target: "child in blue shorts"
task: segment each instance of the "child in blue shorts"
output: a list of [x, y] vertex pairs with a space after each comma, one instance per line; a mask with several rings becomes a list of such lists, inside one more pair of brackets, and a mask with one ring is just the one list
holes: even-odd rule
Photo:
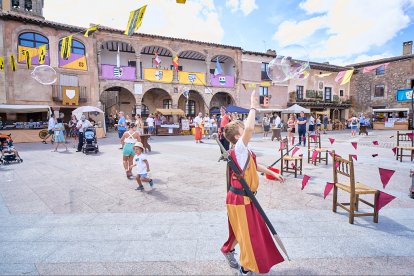
[[153, 186], [153, 182], [149, 175], [150, 171], [149, 163], [145, 154], [143, 153], [144, 149], [143, 144], [140, 142], [136, 142], [133, 148], [136, 154], [133, 159], [133, 164], [131, 168], [136, 167], [137, 167], [137, 174], [136, 178], [138, 185], [139, 186], [135, 189], [143, 192], [144, 188], [142, 182], [148, 182], [151, 187]]

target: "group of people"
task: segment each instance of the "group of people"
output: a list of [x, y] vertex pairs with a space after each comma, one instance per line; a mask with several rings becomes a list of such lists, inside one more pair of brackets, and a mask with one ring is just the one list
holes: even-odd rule
[[[355, 138], [357, 130], [361, 128], [361, 126], [369, 127], [371, 123], [369, 117], [365, 117], [363, 113], [361, 113], [358, 118], [354, 113], [347, 121], [349, 126], [351, 130], [351, 136]], [[368, 134], [366, 130], [364, 130], [365, 134]], [[359, 135], [361, 132], [360, 130]]]

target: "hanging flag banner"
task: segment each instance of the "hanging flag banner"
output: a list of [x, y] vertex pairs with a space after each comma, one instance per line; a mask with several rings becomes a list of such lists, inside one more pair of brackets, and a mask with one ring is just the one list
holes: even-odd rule
[[324, 190], [324, 199], [326, 199], [326, 198], [329, 194], [333, 188], [334, 187], [334, 183], [327, 182]]
[[244, 83], [242, 84], [245, 90], [247, 90], [249, 88], [255, 88], [256, 86], [256, 84], [254, 83]]
[[271, 82], [269, 81], [265, 81], [267, 82], [262, 82], [261, 81], [260, 86], [265, 87], [270, 87], [271, 86]]
[[392, 148], [392, 150], [395, 156], [397, 153], [397, 147], [393, 147], [395, 148]]
[[335, 139], [333, 138], [328, 138], [331, 144], [332, 145], [335, 141]]
[[95, 25], [89, 28], [85, 31], [84, 37], [88, 37], [94, 33], [94, 32], [98, 30], [99, 25]]
[[175, 71], [178, 71], [179, 65], [179, 59], [177, 55], [172, 59], [173, 66]]
[[357, 150], [357, 142], [351, 142], [351, 143], [355, 150]]
[[[36, 48], [28, 47], [19, 45], [18, 48], [17, 62], [23, 64], [27, 63], [26, 62], [26, 58], [25, 51], [29, 51], [31, 58], [31, 64], [34, 65], [39, 65], [44, 64], [49, 65], [50, 63], [49, 56], [47, 53], [47, 48], [48, 44], [44, 44]], [[42, 51], [45, 53], [44, 62], [40, 64], [40, 51]]]
[[38, 49], [38, 62], [40, 65], [44, 64], [46, 60], [47, 50], [47, 45], [45, 44], [43, 45], [41, 45]]
[[4, 72], [4, 57], [2, 56], [0, 56], [0, 71], [3, 72]]
[[172, 83], [173, 79], [173, 70], [163, 70], [155, 68], [144, 68], [144, 79], [149, 81], [156, 82], [168, 83]]
[[347, 84], [350, 81], [354, 71], [354, 69], [349, 70], [343, 71], [342, 71], [338, 73], [337, 77], [335, 78], [335, 82], [339, 83], [341, 85]]
[[368, 66], [363, 68], [363, 73], [367, 73], [375, 71], [377, 68], [384, 67], [385, 70], [389, 64], [390, 63], [384, 63], [382, 64], [375, 65], [371, 66]]
[[389, 203], [396, 198], [396, 197], [381, 191], [380, 192], [378, 199], [378, 202], [376, 208], [377, 210], [375, 211], [378, 211], [383, 207]]
[[311, 162], [315, 162], [317, 157], [318, 157], [318, 151], [314, 150], [312, 154], [311, 160], [313, 161]]
[[130, 12], [130, 15], [126, 29], [124, 33], [126, 35], [131, 36], [138, 30], [142, 23], [143, 18], [147, 5], [144, 6], [136, 10]]
[[69, 35], [71, 36], [65, 37], [62, 39], [61, 50], [61, 58], [64, 59], [68, 59], [70, 57], [71, 53], [72, 41], [73, 35]]
[[382, 168], [379, 168], [379, 172], [381, 181], [383, 185], [384, 190], [390, 179], [395, 172], [395, 170], [386, 169]]
[[204, 85], [205, 87], [206, 83], [205, 78], [205, 74], [203, 73], [193, 72], [179, 71], [178, 74], [178, 79], [180, 84]]
[[300, 148], [299, 147], [295, 147], [292, 151], [292, 156], [294, 156], [294, 155]]
[[159, 56], [157, 52], [155, 52], [155, 58], [153, 60], [156, 67], [158, 68], [161, 62], [161, 58]]
[[16, 60], [13, 54], [11, 54], [9, 58], [10, 59], [10, 63], [11, 69], [13, 72], [16, 71], [17, 66], [16, 61]]
[[397, 100], [398, 102], [411, 101], [413, 96], [413, 89], [398, 89], [396, 93], [397, 93]]
[[29, 51], [25, 51], [24, 55], [25, 55], [26, 58], [25, 58], [27, 69], [30, 69], [31, 67], [31, 58], [30, 53]]
[[301, 190], [303, 190], [307, 184], [310, 178], [311, 177], [305, 174], [302, 181], [302, 186]]
[[223, 71], [219, 61], [219, 59], [220, 58], [216, 57], [216, 66], [214, 71], [214, 75], [217, 75], [215, 76], [223, 74]]

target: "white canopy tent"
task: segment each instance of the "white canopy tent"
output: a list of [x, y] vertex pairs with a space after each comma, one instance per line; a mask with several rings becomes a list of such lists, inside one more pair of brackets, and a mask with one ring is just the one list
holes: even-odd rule
[[47, 112], [51, 113], [50, 107], [47, 105], [16, 105], [0, 104], [0, 113], [28, 113]]
[[287, 113], [294, 113], [297, 114], [295, 113], [305, 112], [303, 113], [307, 114], [311, 113], [310, 109], [307, 109], [297, 104], [296, 104], [292, 105], [292, 106], [288, 108], [283, 110], [282, 113], [286, 114]]

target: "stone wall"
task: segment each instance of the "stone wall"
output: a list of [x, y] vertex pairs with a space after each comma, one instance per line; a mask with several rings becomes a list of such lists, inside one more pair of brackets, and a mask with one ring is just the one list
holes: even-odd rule
[[[357, 73], [352, 76], [350, 88], [350, 93], [354, 98], [353, 107], [355, 112], [371, 113], [373, 108], [381, 107], [390, 108], [410, 107], [412, 103], [402, 103], [396, 101], [396, 93], [397, 89], [410, 88], [411, 86], [411, 80], [414, 80], [414, 58], [407, 60], [397, 61], [391, 62], [385, 70], [385, 75], [376, 75], [376, 71], [363, 74], [362, 72], [363, 68], [359, 68]], [[384, 97], [374, 97], [375, 87], [377, 85], [385, 85], [385, 90]]]

